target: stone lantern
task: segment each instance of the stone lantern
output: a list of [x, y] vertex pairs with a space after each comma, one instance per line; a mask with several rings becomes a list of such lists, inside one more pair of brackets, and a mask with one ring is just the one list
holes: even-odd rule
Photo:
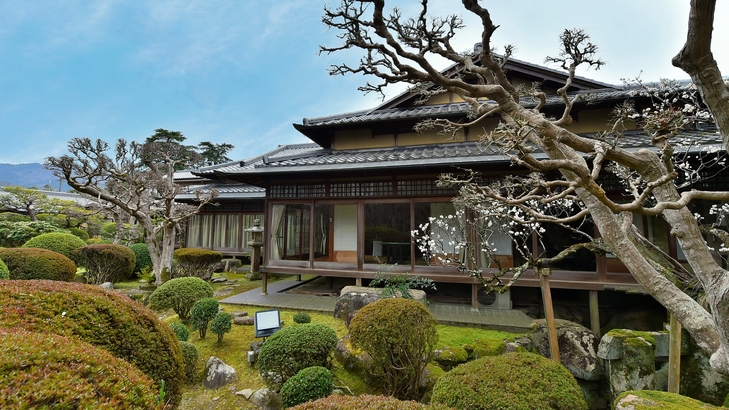
[[264, 228], [260, 226], [260, 220], [256, 218], [253, 222], [253, 226], [244, 230], [247, 232], [251, 232], [253, 238], [246, 244], [253, 248], [253, 253], [251, 257], [251, 272], [260, 272], [260, 266], [261, 248], [263, 245], [263, 236]]

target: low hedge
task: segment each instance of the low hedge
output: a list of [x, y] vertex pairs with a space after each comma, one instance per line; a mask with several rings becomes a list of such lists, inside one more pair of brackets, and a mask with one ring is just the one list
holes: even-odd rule
[[72, 337], [68, 338], [54, 334], [36, 333], [16, 328], [0, 330], [0, 408], [50, 408], [69, 409], [74, 408], [115, 409], [121, 406], [125, 408], [161, 409], [162, 405], [156, 403], [157, 393], [153, 382], [138, 368], [103, 349]]
[[74, 235], [81, 239], [83, 242], [87, 241], [90, 237], [89, 233], [87, 231], [80, 228], [72, 227], [73, 228], [69, 228], [69, 232]]
[[313, 366], [321, 366], [329, 369], [331, 365], [331, 353], [336, 345], [337, 339], [335, 331], [326, 325], [314, 323], [308, 323], [283, 328], [272, 335], [264, 342], [260, 349], [258, 359], [258, 366], [260, 373], [269, 385], [275, 388], [280, 388], [283, 383], [303, 369]]
[[169, 326], [161, 322], [153, 312], [119, 293], [102, 289], [98, 286], [52, 281], [0, 280], [0, 305], [2, 309], [0, 316], [0, 328], [21, 328], [33, 332], [57, 334], [68, 337], [74, 337], [106, 350], [115, 356], [135, 365], [156, 383], [155, 391], [159, 389], [161, 380], [165, 381], [166, 396], [174, 407], [179, 403], [184, 382], [184, 363], [179, 344], [173, 331]]
[[189, 383], [193, 383], [197, 382], [198, 374], [197, 370], [198, 366], [199, 354], [198, 350], [194, 344], [185, 341], [181, 341], [180, 344], [181, 349], [185, 366], [185, 371], [186, 381]]
[[209, 280], [217, 264], [223, 259], [223, 255], [219, 252], [206, 249], [194, 248], [181, 248], [174, 251], [174, 257], [177, 262], [177, 268], [175, 273], [175, 277], [198, 277], [205, 280]]
[[572, 374], [563, 365], [534, 353], [519, 352], [481, 358], [461, 365], [442, 376], [436, 383], [432, 392], [431, 402], [459, 409], [487, 410], [492, 409], [525, 410], [541, 409], [560, 410], [576, 410], [588, 408], [580, 388]]
[[81, 261], [76, 253], [76, 250], [87, 245], [82, 239], [70, 233], [56, 232], [49, 233], [46, 233], [33, 237], [22, 245], [23, 248], [38, 248], [45, 249], [60, 253], [73, 261], [78, 265], [82, 265]]
[[147, 245], [143, 243], [137, 243], [129, 246], [130, 249], [135, 253], [136, 259], [134, 271], [138, 273], [143, 272], [146, 267], [149, 271], [153, 269], [153, 265]]
[[43, 279], [61, 281], [70, 281], [74, 280], [77, 269], [75, 263], [67, 257], [59, 253], [45, 249], [35, 248], [0, 248], [0, 257], [5, 263], [9, 271], [9, 279]]
[[116, 244], [93, 244], [79, 248], [76, 252], [82, 265], [86, 267], [85, 277], [88, 283], [95, 284], [99, 284], [107, 282], [117, 282], [131, 278], [134, 271], [136, 259], [135, 253], [129, 248], [125, 246]]
[[358, 410], [362, 409], [369, 410], [446, 410], [451, 409], [443, 405], [433, 404], [426, 405], [413, 401], [402, 401], [390, 396], [365, 395], [349, 396], [332, 395], [328, 397], [290, 407], [289, 410]]

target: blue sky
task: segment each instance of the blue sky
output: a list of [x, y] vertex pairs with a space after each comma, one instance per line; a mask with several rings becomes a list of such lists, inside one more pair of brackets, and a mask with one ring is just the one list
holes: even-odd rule
[[[281, 144], [307, 142], [290, 124], [301, 123], [302, 119], [358, 110], [378, 105], [379, 101], [374, 95], [363, 96], [356, 88], [365, 82], [362, 77], [330, 77], [325, 69], [334, 62], [352, 61], [356, 53], [318, 57], [318, 44], [336, 45], [335, 31], [327, 31], [320, 21], [324, 2], [312, 0], [267, 1], [259, 0], [222, 1], [172, 0], [99, 1], [9, 0], [0, 3], [0, 163], [42, 162], [45, 157], [65, 154], [67, 141], [74, 137], [101, 138], [111, 142], [119, 138], [142, 141], [158, 127], [182, 132], [190, 145], [205, 141], [233, 143], [232, 159], [242, 159], [263, 153]], [[620, 79], [640, 75], [647, 80], [688, 77], [670, 65], [670, 58], [677, 52], [685, 39], [688, 4], [687, 0], [573, 1], [522, 0], [485, 2], [499, 27], [494, 38], [495, 45], [516, 44], [516, 58], [541, 64], [547, 54], [556, 55], [557, 37], [564, 28], [584, 28], [593, 38], [608, 65], [601, 70], [579, 73], [608, 83], [620, 83]], [[441, 13], [457, 13], [466, 18], [467, 29], [460, 36], [456, 45], [466, 51], [479, 39], [479, 26], [455, 0], [434, 0], [429, 9]], [[714, 34], [715, 54], [725, 75], [729, 75], [729, 28], [717, 27]], [[717, 16], [729, 15], [728, 2], [719, 2]], [[396, 1], [406, 10], [418, 1]], [[397, 95], [402, 89], [393, 89], [389, 96]]]

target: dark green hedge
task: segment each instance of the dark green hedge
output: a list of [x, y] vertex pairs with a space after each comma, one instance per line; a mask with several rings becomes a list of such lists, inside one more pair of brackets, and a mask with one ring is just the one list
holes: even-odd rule
[[152, 271], [153, 266], [149, 251], [147, 245], [143, 243], [138, 243], [130, 245], [130, 249], [135, 253], [136, 257], [136, 261], [135, 265], [134, 272], [141, 272], [145, 267]]
[[290, 407], [310, 401], [329, 396], [333, 390], [333, 377], [331, 372], [326, 368], [319, 366], [313, 366], [300, 371], [284, 383], [280, 393], [282, 401], [285, 407]]
[[4, 261], [8, 268], [10, 273], [10, 279], [42, 279], [62, 281], [70, 281], [74, 280], [77, 269], [75, 264], [72, 260], [61, 254], [50, 250], [35, 248], [0, 248], [0, 258]]
[[33, 237], [22, 245], [23, 248], [38, 248], [45, 249], [60, 253], [73, 261], [78, 265], [82, 266], [78, 257], [76, 250], [87, 245], [82, 239], [70, 233], [56, 232], [52, 232], [50, 233], [46, 233]]
[[223, 256], [220, 252], [204, 249], [196, 248], [181, 248], [174, 251], [174, 257], [177, 262], [177, 272], [174, 273], [175, 277], [188, 276], [198, 277], [208, 281], [212, 275], [213, 271], [219, 262], [222, 260]]
[[150, 296], [149, 302], [152, 309], [158, 310], [173, 309], [184, 323], [189, 320], [190, 311], [195, 302], [201, 299], [206, 298], [213, 297], [214, 291], [211, 285], [200, 278], [194, 277], [186, 277], [172, 279], [167, 281], [158, 287]]
[[161, 405], [156, 404], [157, 392], [153, 382], [138, 368], [103, 349], [72, 337], [68, 338], [50, 333], [36, 333], [16, 328], [0, 330], [0, 408], [7, 409], [51, 408], [56, 409], [115, 409], [119, 408], [162, 409]]
[[116, 244], [92, 244], [80, 248], [76, 251], [81, 264], [86, 267], [85, 277], [87, 278], [87, 282], [93, 284], [99, 284], [107, 282], [118, 282], [123, 280], [130, 279], [133, 274], [135, 266], [136, 258], [134, 251], [125, 246]]
[[153, 312], [119, 293], [102, 289], [98, 286], [52, 281], [0, 280], [0, 305], [2, 309], [0, 316], [0, 328], [21, 328], [32, 332], [51, 333], [69, 337], [74, 337], [109, 351], [115, 356], [134, 364], [156, 383], [157, 389], [161, 380], [165, 380], [165, 391], [174, 406], [178, 405], [184, 380], [184, 364], [179, 344], [173, 331], [169, 326], [161, 322]]

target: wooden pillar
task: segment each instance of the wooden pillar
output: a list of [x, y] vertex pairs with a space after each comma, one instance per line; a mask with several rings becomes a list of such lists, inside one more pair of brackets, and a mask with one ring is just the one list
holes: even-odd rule
[[296, 281], [300, 281], [298, 282], [302, 281], [302, 275], [296, 275]]
[[475, 284], [470, 285], [472, 286], [471, 298], [472, 304], [472, 309], [474, 309], [478, 310], [479, 306], [478, 297], [478, 292], [479, 284]]
[[680, 389], [680, 367], [681, 345], [681, 323], [677, 320], [675, 315], [671, 313], [670, 315], [669, 340], [669, 363], [668, 386], [668, 392], [678, 394]]
[[600, 320], [599, 309], [598, 296], [598, 292], [595, 290], [590, 290], [589, 293], [589, 299], [590, 319], [591, 329], [598, 339], [601, 339]]
[[560, 359], [556, 327], [554, 312], [549, 284], [549, 276], [551, 273], [551, 269], [546, 268], [539, 269], [540, 282], [543, 300], [545, 314], [548, 330], [548, 336], [550, 348], [551, 358], [558, 363], [560, 363]]
[[261, 269], [262, 271], [262, 284], [261, 293], [262, 295], [266, 295], [267, 293], [267, 280], [268, 278], [267, 273], [265, 270]]
[[362, 286], [362, 279], [361, 277], [357, 277], [356, 280], [356, 286]]

